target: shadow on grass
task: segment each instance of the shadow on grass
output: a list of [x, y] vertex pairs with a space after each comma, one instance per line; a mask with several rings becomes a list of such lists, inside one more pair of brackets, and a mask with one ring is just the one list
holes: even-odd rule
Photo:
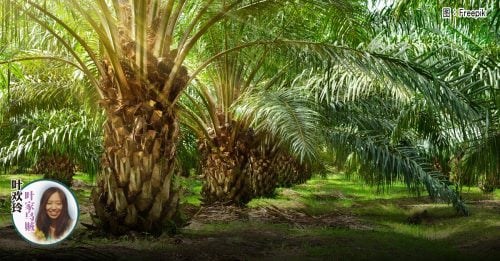
[[[369, 225], [372, 230], [361, 230], [309, 225], [296, 226], [289, 224], [266, 222], [246, 219], [222, 223], [212, 222], [193, 223], [172, 237], [166, 236], [154, 237], [132, 233], [121, 237], [104, 236], [85, 230], [80, 224], [70, 239], [59, 245], [48, 248], [35, 247], [23, 241], [12, 228], [0, 228], [0, 260], [64, 259], [85, 260], [155, 260], [159, 259], [172, 260], [361, 260], [496, 260], [500, 255], [500, 204], [494, 196], [482, 195], [477, 190], [465, 191], [464, 198], [470, 202], [472, 216], [466, 218], [456, 215], [452, 207], [445, 204], [435, 204], [426, 196], [416, 197], [405, 190], [404, 185], [396, 185], [387, 193], [378, 194], [371, 188], [347, 179], [340, 175], [332, 175], [325, 178], [315, 178], [304, 185], [278, 189], [274, 198], [252, 200], [249, 205], [249, 209], [257, 209], [275, 205], [281, 209], [298, 211], [311, 216], [335, 213], [350, 215]], [[198, 211], [200, 182], [187, 180], [183, 187], [191, 188], [184, 193], [183, 204], [190, 206], [193, 213]], [[88, 188], [75, 191], [79, 201], [91, 211]], [[408, 216], [427, 210], [428, 214], [419, 225], [408, 225]]]
[[145, 260], [149, 258], [168, 260], [316, 260], [464, 260], [494, 260], [500, 253], [499, 249], [494, 247], [493, 238], [483, 240], [481, 245], [474, 244], [456, 247], [444, 240], [430, 240], [390, 231], [364, 231], [328, 228], [318, 229], [296, 229], [281, 225], [246, 222], [232, 222], [224, 224], [208, 224], [195, 230], [185, 229], [179, 234], [173, 237], [161, 236], [157, 238], [148, 237], [124, 238], [97, 237], [87, 238], [85, 232], [77, 233], [63, 244], [47, 248], [31, 246], [20, 240], [12, 229], [2, 228], [0, 232], [3, 236], [0, 240], [0, 259], [5, 260], [56, 260], [69, 258], [76, 260]]

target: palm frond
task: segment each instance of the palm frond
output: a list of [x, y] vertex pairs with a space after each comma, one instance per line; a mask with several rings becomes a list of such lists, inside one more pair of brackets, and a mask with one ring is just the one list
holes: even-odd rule
[[386, 144], [377, 142], [375, 137], [363, 136], [358, 133], [353, 133], [343, 130], [332, 130], [330, 133], [330, 140], [331, 144], [343, 144], [350, 152], [354, 152], [361, 158], [361, 162], [368, 165], [371, 171], [364, 179], [378, 185], [383, 184], [391, 184], [398, 180], [404, 181], [407, 186], [418, 191], [420, 185], [423, 184], [430, 196], [437, 199], [441, 199], [453, 204], [457, 211], [468, 216], [469, 211], [464, 204], [445, 176], [433, 169], [431, 164], [427, 162], [425, 158], [420, 157], [417, 151], [412, 147], [390, 147]]
[[282, 89], [251, 94], [241, 99], [233, 108], [236, 118], [246, 121], [259, 132], [269, 133], [278, 140], [278, 143], [287, 146], [293, 154], [297, 155], [302, 161], [317, 158], [318, 150], [318, 144], [321, 144], [321, 136], [320, 125], [322, 118], [320, 114], [314, 110], [314, 103], [300, 90], [286, 89]]
[[92, 175], [98, 173], [100, 162], [100, 156], [102, 152], [102, 142], [98, 142], [102, 137], [100, 131], [102, 128], [99, 120], [93, 119], [84, 114], [73, 112], [69, 110], [33, 113], [19, 118], [17, 125], [22, 127], [17, 136], [17, 137], [0, 149], [0, 164], [4, 166], [9, 166], [17, 164], [23, 161], [34, 162], [44, 153], [56, 153], [66, 155], [83, 168], [83, 170]]

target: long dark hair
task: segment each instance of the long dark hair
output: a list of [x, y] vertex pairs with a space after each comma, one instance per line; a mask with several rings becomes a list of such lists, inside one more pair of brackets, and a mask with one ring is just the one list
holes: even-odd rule
[[40, 203], [39, 210], [37, 215], [36, 224], [39, 230], [43, 232], [46, 238], [50, 233], [50, 227], [52, 223], [52, 219], [47, 215], [46, 207], [48, 200], [54, 193], [58, 193], [61, 199], [61, 202], [63, 206], [61, 212], [59, 216], [55, 221], [55, 238], [59, 238], [66, 231], [69, 226], [71, 220], [69, 215], [67, 198], [64, 192], [60, 189], [56, 187], [49, 187], [43, 194]]

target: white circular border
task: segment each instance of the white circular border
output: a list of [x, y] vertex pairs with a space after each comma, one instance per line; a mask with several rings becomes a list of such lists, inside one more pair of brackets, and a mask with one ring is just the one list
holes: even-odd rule
[[[22, 196], [22, 201], [23, 207], [21, 213], [18, 212], [12, 213], [12, 220], [17, 231], [24, 239], [32, 243], [40, 245], [50, 245], [59, 243], [67, 238], [75, 228], [79, 218], [79, 206], [75, 196], [66, 186], [58, 182], [51, 180], [41, 179], [29, 183], [21, 188]], [[38, 212], [42, 193], [43, 194], [49, 187], [56, 187], [62, 190], [66, 195], [68, 206], [68, 212], [71, 219], [72, 223], [63, 236], [56, 240], [47, 240], [41, 241], [36, 238], [33, 232], [29, 232], [25, 231], [26, 213], [26, 199], [24, 199], [24, 192], [33, 191], [34, 195], [33, 194], [35, 225]]]

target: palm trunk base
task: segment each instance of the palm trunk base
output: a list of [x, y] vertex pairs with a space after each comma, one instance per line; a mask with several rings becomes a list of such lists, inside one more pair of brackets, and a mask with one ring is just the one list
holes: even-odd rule
[[108, 115], [108, 120], [104, 127], [104, 144], [105, 150], [102, 160], [102, 171], [98, 177], [97, 186], [93, 191], [91, 196], [95, 209], [94, 222], [103, 230], [118, 235], [127, 233], [131, 230], [152, 233], [160, 233], [178, 221], [179, 189], [175, 181], [175, 154], [179, 133], [179, 124], [175, 112], [169, 111], [153, 100], [129, 106], [109, 103], [104, 105]]
[[271, 160], [266, 158], [261, 155], [254, 155], [250, 157], [249, 172], [250, 173], [249, 182], [251, 186], [252, 192], [252, 197], [265, 197], [272, 196], [276, 187], [278, 182], [278, 178], [276, 174], [273, 170], [273, 168]]
[[488, 175], [484, 180], [480, 180], [478, 183], [478, 186], [483, 193], [492, 193], [496, 190], [494, 189], [500, 188], [500, 180], [498, 180], [492, 175]]
[[272, 162], [256, 151], [249, 151], [244, 153], [240, 150], [239, 155], [228, 153], [211, 153], [205, 156], [202, 166], [202, 175], [204, 178], [204, 184], [202, 190], [203, 199], [205, 204], [244, 205], [254, 198], [270, 196], [273, 194], [278, 182], [278, 177], [275, 173], [273, 167]]
[[288, 155], [282, 155], [277, 158], [275, 166], [275, 170], [277, 174], [278, 178], [278, 184], [283, 187], [289, 187], [295, 185], [304, 183], [312, 177], [312, 173], [311, 168], [307, 166], [307, 164], [302, 163], [293, 157]]
[[[240, 131], [237, 133], [232, 133], [234, 127], [230, 124], [220, 126], [219, 136], [213, 132], [213, 138], [209, 141], [205, 140], [200, 142], [199, 148], [202, 155], [202, 163], [201, 167], [204, 180], [202, 189], [202, 193], [204, 204], [244, 205], [250, 201], [252, 197], [252, 193], [249, 181], [248, 165], [250, 152], [255, 140], [254, 134], [252, 130]], [[222, 123], [224, 115], [220, 113], [219, 117]]]
[[249, 202], [251, 198], [251, 192], [247, 185], [247, 169], [241, 166], [242, 164], [238, 158], [231, 157], [231, 155], [221, 155], [216, 153], [207, 156], [202, 166], [202, 175], [205, 177], [202, 189], [203, 202], [207, 205], [219, 204], [230, 205], [243, 205]]
[[33, 172], [39, 174], [44, 174], [44, 179], [49, 179], [58, 181], [64, 184], [69, 187], [71, 185], [75, 171], [76, 166], [68, 157], [61, 155], [46, 155], [41, 158], [33, 168]]
[[178, 188], [170, 188], [175, 191], [169, 194], [170, 199], [163, 202], [158, 201], [159, 195], [153, 199], [147, 200], [153, 203], [146, 203], [149, 207], [142, 210], [139, 207], [139, 199], [129, 201], [121, 188], [112, 189], [113, 185], [108, 183], [109, 187], [117, 193], [112, 193], [101, 188], [106, 185], [100, 185], [92, 190], [91, 197], [95, 210], [95, 215], [92, 217], [95, 224], [104, 231], [116, 235], [121, 235], [126, 234], [132, 231], [148, 232], [154, 235], [159, 235], [165, 231], [170, 231], [176, 227], [181, 221], [179, 210], [179, 197]]

